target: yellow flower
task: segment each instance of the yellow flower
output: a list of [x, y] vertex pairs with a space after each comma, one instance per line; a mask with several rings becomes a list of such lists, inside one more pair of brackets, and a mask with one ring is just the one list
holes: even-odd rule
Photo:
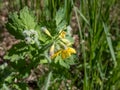
[[72, 53], [73, 54], [76, 53], [75, 49], [74, 49], [70, 47], [66, 48], [65, 50], [63, 49], [60, 50], [55, 53], [52, 57], [52, 59], [58, 56], [59, 55], [61, 55], [62, 59], [64, 59], [70, 57]]
[[60, 34], [59, 38], [60, 37], [61, 38], [65, 38], [66, 32], [65, 31], [61, 31]]
[[56, 53], [53, 53], [55, 54], [51, 56], [51, 60], [52, 59], [56, 57], [60, 54], [62, 50], [57, 51]]
[[70, 47], [69, 47], [64, 50], [62, 50], [61, 55], [63, 59], [67, 58], [71, 56], [71, 54], [75, 54], [76, 53], [75, 49], [74, 49]]

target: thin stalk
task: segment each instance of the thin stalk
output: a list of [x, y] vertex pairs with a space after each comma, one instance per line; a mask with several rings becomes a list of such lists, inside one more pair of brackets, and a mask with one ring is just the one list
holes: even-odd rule
[[[85, 73], [84, 78], [84, 87], [83, 85], [84, 90], [87, 90], [88, 88], [87, 77], [86, 64], [86, 56], [84, 44], [82, 44], [82, 49], [84, 62], [84, 75]], [[79, 33], [81, 41], [83, 41], [83, 37], [81, 29], [81, 26], [79, 22], [79, 19], [76, 8], [75, 6], [74, 9], [77, 20], [79, 31]], [[81, 43], [80, 42], [80, 44], [81, 44]]]

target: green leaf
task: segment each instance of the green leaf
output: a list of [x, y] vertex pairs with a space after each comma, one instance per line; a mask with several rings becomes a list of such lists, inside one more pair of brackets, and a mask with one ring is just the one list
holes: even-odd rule
[[56, 25], [58, 26], [60, 24], [64, 17], [64, 12], [63, 8], [60, 8], [57, 12], [55, 17]]
[[59, 60], [61, 60], [61, 56], [57, 56], [54, 61], [54, 63], [58, 63]]
[[64, 62], [68, 64], [71, 65], [75, 64], [73, 56], [70, 57], [65, 60], [66, 61]]
[[68, 69], [70, 68], [69, 63], [68, 65], [65, 61], [64, 63], [64, 60], [59, 60], [59, 64], [64, 67]]
[[10, 90], [10, 89], [4, 82], [3, 85], [1, 89], [2, 90]]
[[37, 24], [36, 25], [35, 19], [33, 15], [28, 9], [27, 7], [26, 7], [22, 9], [19, 14], [17, 12], [11, 13], [9, 14], [8, 21], [6, 25], [6, 27], [11, 34], [15, 36], [15, 38], [20, 39], [24, 39], [23, 34], [22, 34], [24, 29], [25, 30], [28, 29], [26, 30], [33, 29], [34, 29]]
[[19, 55], [23, 53], [23, 52], [27, 52], [28, 51], [28, 47], [26, 46], [25, 42], [21, 42], [15, 45], [13, 45], [13, 46], [7, 53], [4, 57], [4, 59], [8, 59], [12, 61], [17, 60], [21, 58], [22, 59], [21, 57], [23, 57]]
[[9, 76], [5, 78], [5, 82], [11, 83], [13, 81], [14, 77], [11, 75], [9, 75]]
[[65, 20], [63, 21], [58, 25], [57, 26], [56, 30], [58, 33], [61, 29], [62, 30], [66, 29], [66, 26], [67, 24]]
[[24, 24], [24, 28], [29, 30], [30, 29], [34, 29], [36, 25], [35, 19], [33, 15], [28, 9], [28, 7], [24, 7], [20, 12], [20, 19], [23, 24]]
[[8, 24], [7, 22], [6, 27], [8, 31], [8, 32], [15, 36], [15, 38], [19, 39], [23, 39], [22, 30], [23, 32], [24, 27], [20, 19], [17, 18], [19, 18], [16, 12], [12, 13], [14, 14], [10, 13], [8, 19]]

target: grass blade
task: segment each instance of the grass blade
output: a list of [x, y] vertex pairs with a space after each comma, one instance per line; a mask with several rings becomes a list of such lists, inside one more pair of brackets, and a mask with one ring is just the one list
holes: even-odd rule
[[78, 10], [78, 8], [76, 8], [78, 12], [84, 21], [89, 25], [89, 22], [88, 21], [81, 11], [82, 10]]
[[106, 23], [103, 23], [104, 31], [106, 35], [106, 37], [110, 51], [112, 58], [114, 62], [115, 68], [117, 65], [116, 59], [114, 51], [112, 44], [112, 41], [109, 35], [108, 28], [105, 24]]

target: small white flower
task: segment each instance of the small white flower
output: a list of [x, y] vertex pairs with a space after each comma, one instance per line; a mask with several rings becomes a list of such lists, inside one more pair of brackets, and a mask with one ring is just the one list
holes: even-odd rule
[[29, 29], [31, 30], [24, 30], [23, 32], [23, 36], [24, 34], [26, 44], [35, 44], [36, 43], [39, 47], [39, 42], [37, 30], [36, 32], [34, 29]]
[[24, 30], [23, 32], [23, 36], [26, 37], [30, 36], [30, 34], [29, 30]]
[[23, 31], [23, 35], [26, 37], [38, 37], [38, 35], [37, 31], [36, 31], [32, 29], [30, 30], [25, 30]]
[[26, 37], [25, 40], [26, 44], [34, 44], [34, 42], [30, 37]]
[[37, 35], [38, 34], [35, 30], [31, 29], [30, 32], [32, 34]]
[[38, 33], [34, 30], [30, 30], [30, 34], [31, 32], [30, 37], [34, 39], [36, 39], [34, 38], [38, 39]]

